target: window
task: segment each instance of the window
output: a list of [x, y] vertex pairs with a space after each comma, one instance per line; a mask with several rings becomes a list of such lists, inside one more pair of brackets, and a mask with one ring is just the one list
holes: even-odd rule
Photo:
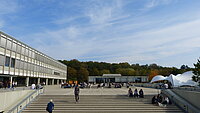
[[4, 55], [5, 53], [5, 49], [1, 47], [0, 48], [0, 54]]
[[60, 75], [60, 73], [58, 72], [54, 72], [54, 75]]
[[28, 65], [25, 61], [24, 64], [24, 69], [27, 69]]
[[21, 46], [19, 45], [17, 45], [17, 52], [20, 53], [21, 51]]
[[20, 61], [20, 69], [23, 69], [24, 63], [23, 61]]
[[13, 51], [16, 51], [16, 43], [13, 43], [12, 48]]
[[5, 66], [9, 67], [10, 65], [10, 57], [6, 56], [5, 65]]
[[7, 40], [7, 49], [10, 49], [11, 51], [11, 44], [12, 44], [10, 40]]
[[2, 55], [0, 55], [0, 65], [3, 66], [4, 66], [5, 61], [5, 57]]
[[2, 37], [1, 40], [0, 46], [1, 45], [3, 47], [5, 47], [6, 43], [6, 39]]
[[25, 51], [25, 48], [23, 47], [22, 46], [21, 53], [22, 54], [24, 55]]
[[32, 51], [29, 50], [29, 57], [33, 56], [32, 55]]
[[20, 66], [20, 60], [16, 60], [16, 68], [18, 68], [19, 70]]
[[25, 49], [25, 55], [28, 56], [28, 49]]
[[15, 66], [15, 59], [13, 58], [11, 58], [11, 67], [14, 68]]

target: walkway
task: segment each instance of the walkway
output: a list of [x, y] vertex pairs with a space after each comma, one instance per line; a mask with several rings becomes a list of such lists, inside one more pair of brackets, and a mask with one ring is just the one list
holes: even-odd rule
[[[120, 88], [100, 88], [96, 89], [98, 88], [93, 88], [89, 89], [89, 88], [80, 89], [80, 95], [127, 95], [128, 91], [128, 89], [124, 87]], [[74, 95], [74, 89], [72, 88], [67, 88], [65, 89], [61, 88], [57, 85], [53, 86], [47, 86], [45, 87], [45, 91], [44, 95]], [[158, 89], [146, 88], [142, 87], [131, 87], [133, 91], [135, 88], [139, 89], [138, 90], [142, 88], [146, 96], [147, 95], [156, 95], [161, 91]]]

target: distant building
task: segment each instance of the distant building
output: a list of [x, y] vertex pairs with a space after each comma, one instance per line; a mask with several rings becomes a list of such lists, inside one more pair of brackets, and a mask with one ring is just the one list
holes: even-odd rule
[[9, 84], [13, 82], [17, 82], [18, 85], [27, 86], [34, 83], [35, 84], [43, 83], [51, 85], [52, 84], [58, 84], [67, 79], [67, 66], [40, 52], [23, 43], [8, 35], [0, 31], [0, 83]]
[[120, 74], [104, 74], [101, 76], [89, 76], [88, 79], [90, 83], [104, 83], [113, 82], [113, 83], [115, 82], [120, 83], [135, 82], [139, 83], [144, 82], [148, 82], [148, 76], [123, 76]]

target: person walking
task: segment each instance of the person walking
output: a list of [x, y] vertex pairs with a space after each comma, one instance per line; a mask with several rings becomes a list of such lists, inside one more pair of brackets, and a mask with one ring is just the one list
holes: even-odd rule
[[74, 90], [75, 99], [76, 103], [79, 101], [79, 96], [80, 90], [78, 86], [79, 85], [77, 85]]
[[52, 113], [54, 108], [54, 104], [52, 98], [49, 103], [47, 105], [46, 110], [50, 113]]

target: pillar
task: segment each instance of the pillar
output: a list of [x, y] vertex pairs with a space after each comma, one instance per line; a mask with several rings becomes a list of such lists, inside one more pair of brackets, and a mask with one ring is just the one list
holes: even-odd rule
[[10, 89], [12, 87], [13, 79], [12, 75], [10, 78]]
[[46, 85], [48, 85], [48, 78], [46, 78]]
[[38, 78], [37, 83], [38, 84], [40, 84], [40, 78]]
[[59, 79], [57, 79], [57, 85], [59, 85]]
[[29, 85], [29, 77], [26, 77], [26, 87], [30, 86]]
[[54, 85], [54, 79], [52, 79], [52, 85]]

